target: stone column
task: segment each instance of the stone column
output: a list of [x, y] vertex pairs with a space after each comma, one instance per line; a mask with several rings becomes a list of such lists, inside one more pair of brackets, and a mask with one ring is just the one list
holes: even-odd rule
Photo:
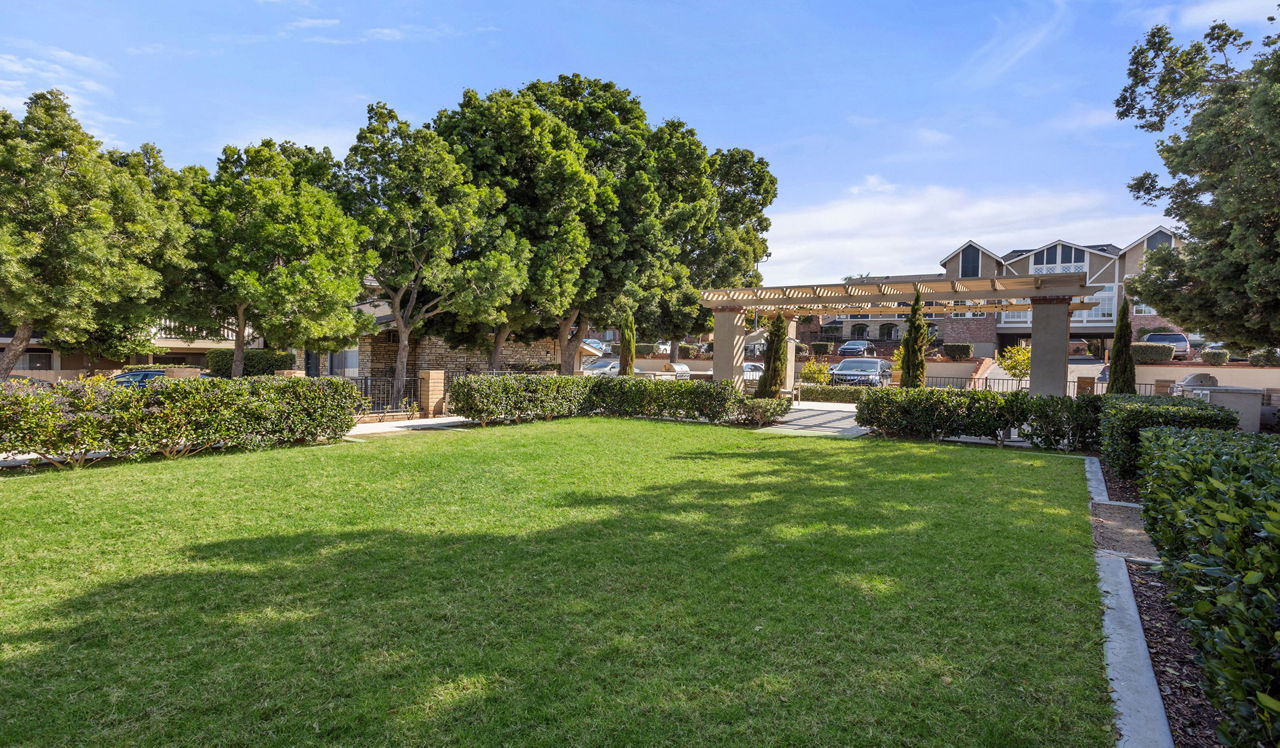
[[1070, 329], [1070, 305], [1072, 297], [1067, 296], [1031, 297], [1032, 318], [1030, 390], [1032, 394], [1038, 394], [1062, 396], [1067, 393], [1068, 348]]
[[786, 390], [794, 390], [796, 381], [796, 347], [797, 321], [795, 316], [788, 318], [786, 328], [786, 355], [784, 375], [782, 387]]
[[444, 415], [445, 403], [445, 372], [441, 370], [420, 370], [419, 374], [418, 393], [419, 407], [423, 416], [432, 417]]
[[745, 360], [744, 346], [745, 334], [745, 317], [741, 309], [737, 308], [716, 309], [714, 316], [713, 381], [730, 381], [741, 391], [743, 384], [743, 367]]

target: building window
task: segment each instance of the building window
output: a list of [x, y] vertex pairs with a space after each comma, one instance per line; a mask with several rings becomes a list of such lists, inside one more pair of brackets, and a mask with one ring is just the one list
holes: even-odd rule
[[1116, 286], [1109, 284], [1103, 286], [1102, 290], [1092, 296], [1087, 297], [1086, 301], [1097, 302], [1097, 306], [1089, 310], [1073, 312], [1073, 321], [1087, 320], [1092, 321], [1114, 321], [1116, 305]]
[[18, 370], [52, 370], [52, 353], [48, 352], [26, 352], [19, 357], [15, 369]]
[[1147, 238], [1145, 245], [1146, 249], [1150, 250], [1162, 245], [1167, 245], [1171, 246], [1173, 238], [1169, 233], [1162, 231], [1158, 231]]
[[[1009, 312], [1003, 312], [1001, 318], [1001, 322], [1007, 324], [1025, 324], [1031, 321], [1031, 311], [1011, 311]], [[1010, 303], [1019, 304], [1030, 304], [1030, 299], [1015, 299]]]
[[961, 251], [960, 258], [960, 278], [974, 278], [980, 276], [980, 251], [975, 247], [971, 245], [966, 247]]
[[1135, 302], [1132, 308], [1132, 315], [1155, 315], [1158, 313], [1154, 308], [1147, 305]]
[[358, 376], [359, 362], [358, 349], [350, 349], [329, 354], [329, 372], [330, 376], [353, 377]]
[[[953, 318], [984, 318], [987, 314], [984, 312], [953, 312], [950, 316]], [[986, 302], [956, 302], [953, 308], [961, 308], [974, 304], [981, 304]]]
[[1043, 274], [1086, 272], [1085, 250], [1061, 244], [1056, 244], [1050, 247], [1038, 251], [1033, 255], [1032, 266], [1032, 274]]

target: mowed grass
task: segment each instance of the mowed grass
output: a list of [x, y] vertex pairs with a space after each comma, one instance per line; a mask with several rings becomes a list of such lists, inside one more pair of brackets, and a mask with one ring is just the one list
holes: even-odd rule
[[773, 436], [724, 427], [579, 418], [518, 426], [394, 436], [353, 443], [0, 478], [0, 743], [460, 744], [813, 743], [951, 745], [1104, 745], [1112, 738], [1083, 470], [1079, 459], [965, 446]]

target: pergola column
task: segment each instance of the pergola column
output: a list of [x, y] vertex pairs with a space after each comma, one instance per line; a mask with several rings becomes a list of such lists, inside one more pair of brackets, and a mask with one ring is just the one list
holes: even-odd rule
[[785, 367], [782, 387], [787, 390], [794, 390], [796, 375], [796, 352], [797, 320], [796, 316], [788, 316], [786, 330], [786, 346]]
[[1067, 394], [1068, 355], [1072, 296], [1032, 296], [1030, 393], [1061, 396]]
[[745, 337], [745, 315], [740, 308], [717, 308], [714, 313], [714, 326], [713, 381], [730, 381], [740, 390], [743, 385], [743, 371], [745, 359], [744, 347]]

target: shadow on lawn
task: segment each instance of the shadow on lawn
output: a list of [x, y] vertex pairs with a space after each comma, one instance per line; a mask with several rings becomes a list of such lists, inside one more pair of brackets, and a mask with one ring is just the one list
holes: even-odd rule
[[[969, 574], [1000, 574], [1008, 562], [982, 563], [1026, 530], [1019, 523], [1040, 513], [1034, 503], [1013, 510], [1008, 500], [917, 503], [951, 478], [925, 470], [914, 476], [885, 475], [884, 465], [849, 468], [848, 460], [779, 448], [767, 456], [744, 452], [736, 483], [695, 478], [619, 494], [577, 488], [559, 494], [560, 505], [616, 507], [612, 516], [525, 534], [421, 534], [382, 530], [247, 537], [189, 547], [186, 569], [112, 583], [52, 608], [47, 628], [0, 638], [10, 655], [0, 665], [0, 742], [530, 742], [849, 741], [862, 734], [938, 737], [1002, 741], [1038, 731], [1051, 740], [1053, 721], [1022, 720], [1012, 734], [992, 714], [1036, 699], [999, 672], [961, 682], [958, 672], [981, 673], [994, 655], [979, 641], [958, 644], [954, 630], [975, 615], [1004, 615], [1022, 593], [996, 585], [959, 608], [945, 596], [974, 583]], [[945, 528], [968, 512], [995, 526], [959, 533]], [[687, 453], [692, 475], [701, 460], [736, 460], [740, 455]], [[1058, 543], [1028, 550], [1027, 566], [1044, 563]], [[1052, 516], [1041, 531], [1072, 537], [1069, 527]], [[1044, 698], [1063, 701], [1050, 685]]]

